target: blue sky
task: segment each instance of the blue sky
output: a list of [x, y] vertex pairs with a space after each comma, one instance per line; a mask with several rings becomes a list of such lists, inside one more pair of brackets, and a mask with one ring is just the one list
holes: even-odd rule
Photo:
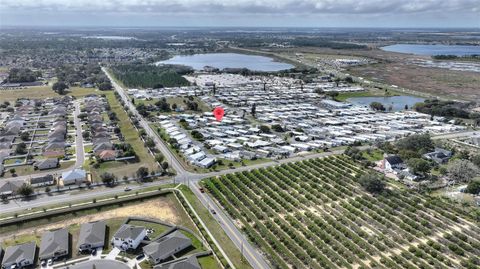
[[93, 26], [253, 26], [284, 27], [385, 27], [480, 27], [480, 0], [255, 0], [131, 0], [1, 0], [0, 11], [0, 25]]

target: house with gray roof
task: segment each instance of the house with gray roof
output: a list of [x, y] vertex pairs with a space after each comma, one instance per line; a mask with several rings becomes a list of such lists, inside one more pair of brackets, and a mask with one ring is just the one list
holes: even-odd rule
[[60, 258], [69, 254], [69, 234], [66, 228], [60, 229], [46, 232], [42, 235], [40, 247], [39, 260], [56, 259]]
[[424, 158], [435, 161], [436, 163], [441, 164], [447, 163], [450, 158], [451, 158], [453, 154], [452, 151], [447, 150], [440, 148], [435, 148], [435, 151], [424, 154]]
[[92, 249], [103, 248], [105, 241], [106, 225], [104, 221], [98, 221], [94, 222], [84, 223], [81, 225], [80, 232], [77, 247], [79, 252], [94, 250]]
[[50, 174], [46, 174], [48, 175], [32, 178], [30, 180], [30, 185], [34, 186], [35, 187], [46, 186], [53, 185], [55, 182], [54, 176]]
[[123, 250], [132, 249], [136, 249], [139, 245], [146, 235], [146, 228], [142, 226], [134, 226], [127, 224], [123, 224], [117, 231], [114, 235], [112, 239], [112, 245]]
[[24, 180], [20, 180], [16, 179], [18, 180], [0, 180], [0, 195], [12, 195], [16, 193], [16, 192], [25, 182]]
[[191, 246], [192, 242], [190, 238], [186, 237], [183, 233], [178, 230], [165, 236], [149, 244], [142, 248], [145, 254], [155, 265], [165, 260], [171, 256]]
[[34, 167], [35, 168], [39, 170], [44, 170], [49, 169], [56, 168], [59, 166], [59, 162], [58, 158], [46, 158], [48, 159], [40, 160], [35, 162]]
[[180, 260], [154, 266], [154, 269], [201, 269], [201, 267], [196, 257], [195, 256], [191, 256], [187, 258]]
[[2, 263], [2, 268], [22, 268], [34, 265], [35, 261], [36, 246], [35, 242], [29, 242], [22, 244], [8, 247], [5, 251], [5, 254]]
[[62, 173], [63, 186], [64, 185], [79, 184], [83, 183], [86, 179], [86, 171], [82, 169], [75, 169]]
[[90, 260], [72, 265], [62, 268], [63, 269], [113, 269], [111, 268], [120, 269], [131, 269], [131, 267], [127, 264], [126, 263], [114, 260], [104, 259], [92, 259], [94, 260]]

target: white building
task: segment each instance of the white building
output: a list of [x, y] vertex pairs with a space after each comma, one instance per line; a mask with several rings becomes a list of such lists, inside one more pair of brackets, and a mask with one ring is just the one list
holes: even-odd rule
[[111, 242], [113, 246], [123, 250], [132, 249], [136, 249], [139, 245], [146, 235], [146, 228], [141, 226], [134, 226], [126, 224], [123, 224], [117, 231], [114, 235]]

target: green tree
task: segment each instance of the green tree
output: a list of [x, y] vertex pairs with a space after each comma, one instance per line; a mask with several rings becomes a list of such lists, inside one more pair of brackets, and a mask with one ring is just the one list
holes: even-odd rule
[[142, 180], [149, 175], [149, 171], [148, 168], [144, 167], [140, 167], [136, 172], [137, 178], [140, 178], [138, 179]]
[[167, 170], [169, 166], [168, 162], [163, 162], [162, 164], [162, 168], [165, 172]]
[[25, 183], [15, 192], [25, 197], [27, 197], [33, 194], [34, 192], [34, 190], [32, 186], [28, 184]]
[[31, 138], [30, 137], [29, 133], [24, 131], [25, 132], [21, 132], [20, 136], [21, 140], [26, 141], [27, 141]]
[[109, 186], [110, 186], [114, 185], [115, 181], [115, 175], [111, 173], [105, 172], [101, 174], [100, 177], [103, 183]]
[[474, 164], [478, 167], [480, 167], [480, 154], [479, 154], [472, 156], [471, 160], [473, 164]]
[[62, 81], [57, 81], [59, 82], [55, 82], [52, 86], [53, 91], [54, 91], [61, 95], [65, 94], [65, 90], [68, 89], [68, 85], [66, 83]]
[[470, 182], [469, 183], [464, 191], [467, 193], [468, 193], [476, 195], [480, 193], [480, 180], [474, 180]]
[[379, 175], [375, 174], [364, 174], [359, 178], [359, 182], [364, 189], [369, 192], [374, 193], [379, 193], [383, 191], [385, 187], [385, 180], [383, 176], [381, 178]]
[[162, 163], [163, 162], [165, 158], [163, 154], [159, 153], [157, 155], [156, 153], [155, 159], [158, 163]]
[[265, 125], [261, 125], [259, 128], [262, 133], [269, 133], [271, 132], [269, 127]]
[[378, 102], [373, 102], [369, 104], [370, 108], [376, 111], [384, 111], [386, 110], [382, 103]]
[[407, 159], [407, 164], [410, 169], [410, 171], [416, 175], [419, 175], [424, 177], [431, 169], [432, 168], [431, 163], [423, 159], [419, 158], [412, 158], [408, 160]]
[[112, 90], [113, 87], [112, 86], [110, 82], [102, 82], [104, 83], [100, 83], [98, 87], [100, 89], [98, 90], [105, 91]]
[[399, 150], [409, 150], [417, 152], [421, 154], [428, 152], [434, 149], [434, 144], [429, 134], [418, 134], [414, 135], [411, 135], [397, 141], [396, 145]]
[[21, 143], [17, 144], [15, 151], [15, 153], [20, 155], [25, 154], [27, 153], [26, 146], [27, 145], [23, 142], [19, 142]]

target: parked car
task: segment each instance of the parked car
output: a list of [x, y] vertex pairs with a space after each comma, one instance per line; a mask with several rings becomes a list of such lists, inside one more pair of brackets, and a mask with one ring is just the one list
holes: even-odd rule
[[144, 258], [145, 256], [145, 254], [143, 253], [139, 255], [136, 257], [136, 260], [140, 260]]

